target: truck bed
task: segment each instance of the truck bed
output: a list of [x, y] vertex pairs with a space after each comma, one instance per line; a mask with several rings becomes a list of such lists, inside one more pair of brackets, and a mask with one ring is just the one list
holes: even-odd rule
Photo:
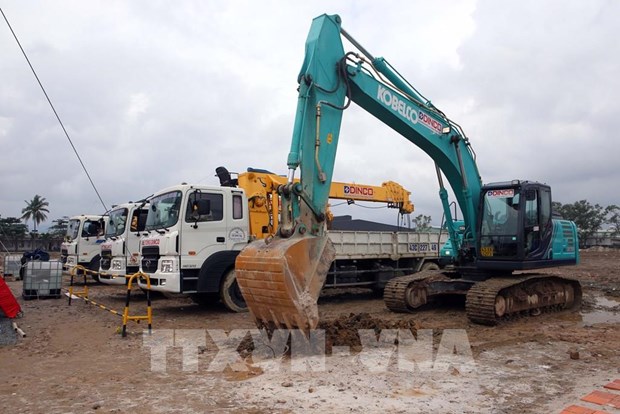
[[448, 233], [433, 233], [366, 231], [352, 231], [330, 230], [328, 234], [336, 250], [336, 260], [353, 259], [378, 259], [382, 258], [394, 260], [406, 258], [437, 257], [441, 247], [448, 239]]

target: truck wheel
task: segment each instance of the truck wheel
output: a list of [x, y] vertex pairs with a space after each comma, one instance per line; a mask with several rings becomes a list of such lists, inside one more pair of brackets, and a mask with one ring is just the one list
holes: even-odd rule
[[437, 263], [431, 262], [427, 262], [422, 266], [421, 271], [427, 271], [436, 270], [440, 270], [440, 268]]
[[220, 292], [220, 297], [226, 308], [234, 312], [247, 312], [247, 306], [239, 288], [236, 278], [234, 269], [230, 269], [225, 275], [222, 282]]
[[212, 306], [219, 301], [219, 295], [216, 293], [196, 293], [190, 295], [191, 300], [195, 303], [201, 306], [207, 307]]
[[98, 283], [102, 283], [100, 281], [99, 275], [100, 267], [100, 258], [97, 258], [90, 262], [88, 269], [91, 271], [90, 274], [94, 280]]

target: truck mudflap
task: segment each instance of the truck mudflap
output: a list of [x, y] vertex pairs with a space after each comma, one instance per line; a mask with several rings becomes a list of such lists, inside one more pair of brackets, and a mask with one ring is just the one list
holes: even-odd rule
[[330, 266], [335, 258], [335, 249], [328, 237], [306, 236], [272, 240], [268, 242], [261, 240], [252, 243], [245, 247], [237, 257], [235, 267], [237, 281], [243, 296], [258, 325], [270, 328], [282, 328], [307, 330], [316, 328], [319, 320], [317, 301]]

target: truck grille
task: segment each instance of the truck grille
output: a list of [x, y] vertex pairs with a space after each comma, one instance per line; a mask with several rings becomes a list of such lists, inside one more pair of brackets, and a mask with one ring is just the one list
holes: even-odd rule
[[101, 269], [105, 270], [109, 270], [111, 265], [111, 250], [101, 250], [101, 259], [100, 263]]
[[142, 271], [146, 273], [153, 273], [157, 270], [159, 257], [160, 257], [159, 252], [159, 246], [146, 246], [142, 248], [142, 260], [141, 258]]
[[62, 249], [61, 252], [61, 263], [66, 263], [68, 254], [68, 250], [66, 249]]

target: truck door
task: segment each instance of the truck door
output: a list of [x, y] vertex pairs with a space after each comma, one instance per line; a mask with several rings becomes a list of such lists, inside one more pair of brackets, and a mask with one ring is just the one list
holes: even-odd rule
[[[90, 262], [92, 258], [100, 254], [100, 244], [104, 242], [105, 226], [106, 222], [102, 219], [86, 219], [83, 223], [80, 235], [81, 239], [78, 244], [78, 263], [82, 264]], [[100, 263], [97, 262], [97, 268]]]
[[139, 208], [133, 207], [130, 211], [130, 218], [127, 224], [128, 228], [125, 246], [126, 251], [124, 253], [127, 259], [126, 266], [133, 272], [135, 272], [139, 266], [139, 252], [140, 232], [144, 232], [149, 209], [146, 207]]
[[193, 190], [188, 195], [182, 224], [181, 239], [179, 243], [179, 251], [181, 255], [181, 269], [199, 269], [207, 258], [216, 252], [227, 249], [227, 232], [226, 219], [224, 215], [226, 201], [223, 192], [212, 190], [207, 191]]

